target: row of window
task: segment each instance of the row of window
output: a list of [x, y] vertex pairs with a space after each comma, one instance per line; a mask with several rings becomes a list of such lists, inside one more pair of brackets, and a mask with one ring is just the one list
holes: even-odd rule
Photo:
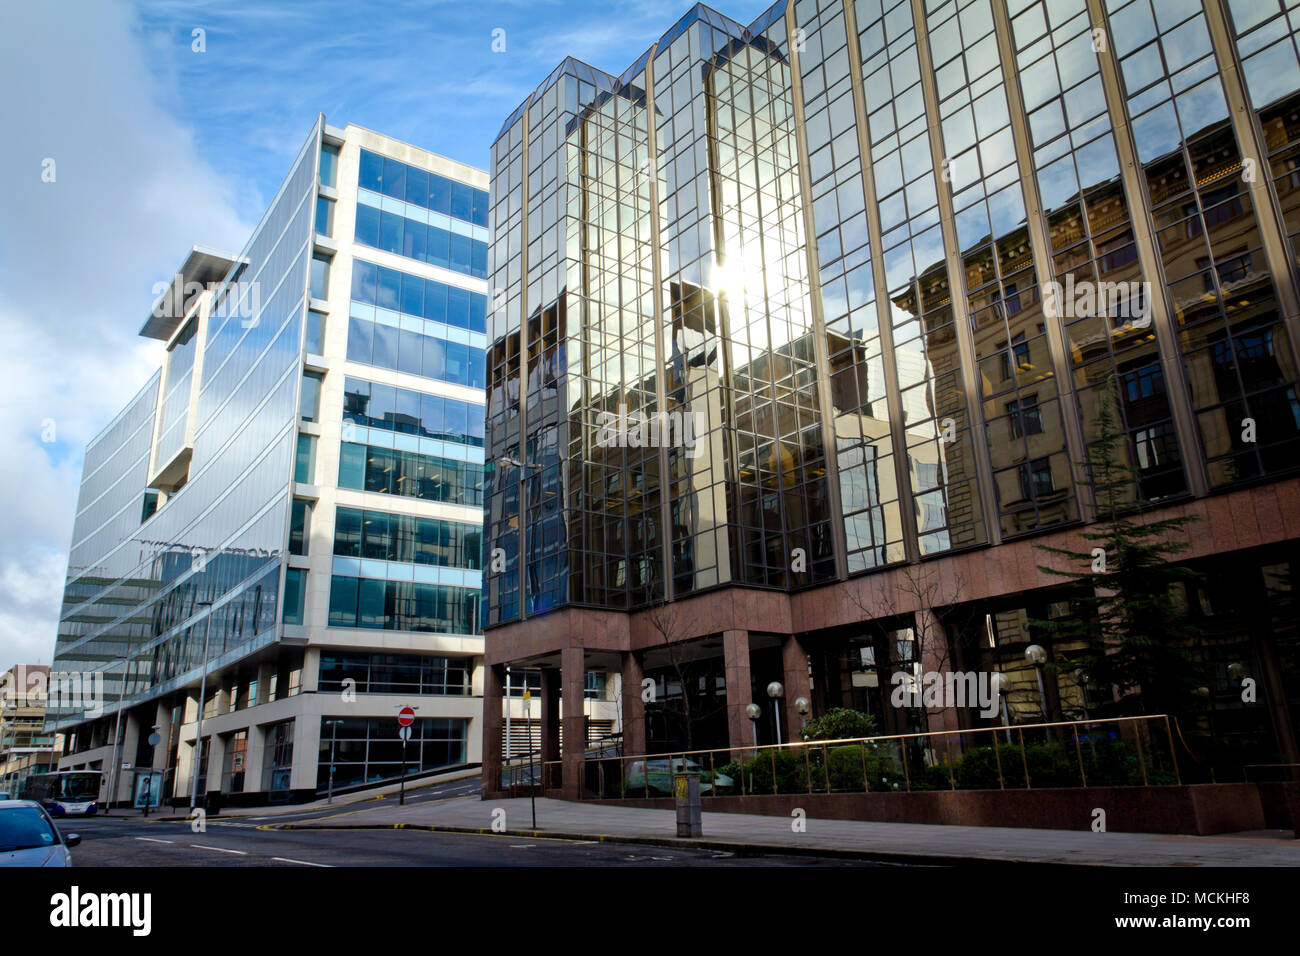
[[344, 441], [341, 445], [338, 485], [342, 488], [397, 495], [476, 507], [483, 505], [483, 465]]
[[319, 746], [317, 790], [324, 793], [332, 785], [334, 789], [399, 778], [404, 770], [410, 774], [461, 764], [466, 760], [466, 720], [454, 718], [417, 718], [411, 729], [411, 740], [405, 743], [398, 737], [396, 721], [392, 718], [339, 718], [322, 716]]
[[359, 259], [353, 261], [351, 299], [356, 302], [479, 332], [485, 332], [487, 299], [485, 295], [381, 266]]
[[447, 567], [479, 569], [481, 565], [481, 526], [457, 522], [370, 510], [339, 507], [336, 511], [334, 555]]
[[407, 218], [393, 212], [383, 211], [362, 203], [357, 204], [355, 240], [368, 246], [482, 279], [487, 278], [487, 243]]
[[484, 409], [481, 405], [349, 377], [345, 381], [343, 420], [367, 427], [464, 443], [482, 447], [484, 438]]
[[478, 633], [480, 590], [460, 587], [413, 582], [359, 578], [335, 575], [331, 579], [329, 614], [329, 626], [340, 627], [464, 634]]
[[359, 187], [480, 226], [488, 226], [488, 192], [362, 149], [360, 153]]
[[351, 361], [479, 389], [485, 388], [486, 362], [484, 351], [462, 343], [453, 342], [353, 316], [349, 318], [349, 331], [346, 358]]
[[470, 669], [466, 660], [423, 655], [368, 654], [364, 653], [340, 654], [321, 654], [319, 669], [319, 687], [321, 691], [353, 690], [359, 693], [390, 694], [402, 693], [465, 696], [471, 693]]
[[[522, 697], [526, 691], [533, 699], [540, 698], [541, 690], [541, 672], [537, 669], [515, 667], [509, 668], [505, 691], [507, 697]], [[584, 698], [590, 700], [606, 700], [607, 673], [603, 671], [590, 670], [584, 673]]]

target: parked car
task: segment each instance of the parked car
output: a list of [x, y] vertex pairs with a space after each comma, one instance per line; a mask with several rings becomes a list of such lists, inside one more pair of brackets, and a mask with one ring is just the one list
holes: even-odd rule
[[46, 810], [37, 802], [24, 800], [6, 800], [0, 807], [0, 867], [72, 867], [70, 849], [81, 842], [78, 834], [62, 834]]
[[701, 795], [708, 795], [713, 792], [715, 786], [719, 789], [731, 788], [734, 782], [731, 777], [721, 773], [707, 771], [694, 759], [679, 757], [632, 760], [627, 765], [625, 786], [628, 792], [634, 795], [637, 790], [658, 795], [673, 795], [673, 776], [680, 774], [693, 774], [701, 777]]

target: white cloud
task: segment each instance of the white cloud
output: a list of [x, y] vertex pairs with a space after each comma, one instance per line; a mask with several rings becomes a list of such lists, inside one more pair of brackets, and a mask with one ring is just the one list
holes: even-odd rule
[[[120, 2], [5, 4], [0, 10], [0, 113], [5, 119], [6, 143], [0, 155], [0, 373], [5, 397], [0, 429], [0, 667], [51, 659], [84, 445], [142, 386], [162, 356], [159, 345], [136, 335], [152, 304], [154, 283], [167, 280], [194, 243], [238, 251], [252, 228], [235, 210], [260, 206], [259, 200], [218, 175], [199, 153], [192, 128], [173, 111], [180, 100], [149, 69], [150, 55], [131, 10]], [[54, 182], [41, 181], [46, 158], [54, 160]], [[56, 442], [41, 440], [52, 422]]]

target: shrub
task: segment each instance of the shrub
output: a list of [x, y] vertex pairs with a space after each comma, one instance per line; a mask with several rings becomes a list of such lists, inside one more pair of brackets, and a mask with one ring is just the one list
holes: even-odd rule
[[804, 754], [786, 750], [765, 752], [745, 764], [744, 769], [746, 792], [760, 794], [773, 792], [773, 774], [775, 769], [775, 792], [780, 793], [806, 792], [808, 786]]
[[878, 734], [875, 718], [865, 713], [844, 708], [835, 708], [809, 722], [802, 731], [802, 739], [806, 741], [821, 740], [838, 740], [868, 737]]

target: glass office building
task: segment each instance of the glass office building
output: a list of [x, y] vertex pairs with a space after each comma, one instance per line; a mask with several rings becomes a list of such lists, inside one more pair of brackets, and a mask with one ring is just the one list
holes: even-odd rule
[[[625, 754], [775, 739], [769, 716], [752, 728], [743, 711], [772, 679], [784, 682], [785, 727], [799, 726], [794, 700], [875, 711], [889, 732], [968, 725], [973, 715], [892, 713], [879, 696], [919, 632], [938, 628], [953, 656], [1032, 686], [1023, 648], [1037, 641], [1060, 663], [1079, 648], [1055, 647], [1030, 622], [1069, 613], [1069, 593], [1038, 569], [1040, 545], [1067, 545], [1098, 514], [1087, 463], [1109, 420], [1130, 480], [1124, 497], [1159, 516], [1193, 515], [1188, 561], [1206, 572], [1184, 597], [1207, 638], [1190, 651], [1211, 675], [1196, 729], [1294, 762], [1300, 708], [1300, 643], [1292, 596], [1300, 563], [1300, 352], [1300, 202], [1300, 8], [1273, 0], [802, 0], [778, 3], [748, 26], [696, 5], [620, 76], [567, 58], [505, 122], [492, 149], [485, 502], [487, 655], [485, 741], [490, 741], [506, 663], [553, 672], [551, 694], [577, 702], [582, 671], [597, 664], [664, 689], [650, 704], [623, 694]], [[1012, 698], [1016, 721], [1066, 716], [1087, 705], [1087, 691], [1062, 675], [1049, 693]], [[1270, 688], [1268, 707], [1243, 708], [1226, 668], [1240, 662]], [[711, 664], [690, 687], [673, 676], [681, 654]], [[580, 750], [568, 749], [557, 786], [576, 795]], [[609, 415], [658, 425], [608, 434]], [[485, 742], [485, 782], [497, 757]], [[563, 717], [566, 741], [583, 730]]]
[[[246, 248], [236, 257], [196, 246], [153, 308], [140, 334], [167, 343], [165, 364], [87, 449], [53, 669], [102, 681], [102, 701], [73, 701], [49, 713], [49, 724], [69, 739], [61, 767], [109, 770], [114, 802], [131, 800], [147, 775], [173, 801], [219, 791], [224, 802], [311, 799], [330, 784], [340, 788], [397, 777], [402, 769], [427, 770], [477, 761], [481, 684], [481, 553], [488, 193], [485, 173], [355, 126], [333, 128], [320, 117]], [[397, 737], [396, 711], [406, 703], [419, 707], [415, 734], [405, 749]]]

